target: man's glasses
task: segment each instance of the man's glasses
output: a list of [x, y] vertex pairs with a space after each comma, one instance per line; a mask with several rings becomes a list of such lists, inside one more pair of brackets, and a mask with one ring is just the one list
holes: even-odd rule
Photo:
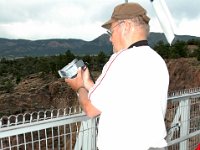
[[124, 23], [124, 21], [120, 21], [120, 22], [111, 28], [112, 29], [107, 30], [108, 35], [111, 36], [112, 36], [113, 32], [114, 32], [114, 28], [123, 23]]

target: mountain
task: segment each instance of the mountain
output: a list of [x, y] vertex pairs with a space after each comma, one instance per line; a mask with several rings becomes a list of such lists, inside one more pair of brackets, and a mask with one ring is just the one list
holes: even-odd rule
[[[42, 56], [57, 55], [65, 53], [68, 50], [77, 55], [84, 55], [86, 54], [91, 55], [95, 55], [99, 53], [101, 51], [105, 52], [106, 54], [110, 54], [112, 51], [112, 46], [110, 42], [109, 41], [109, 36], [106, 34], [102, 34], [102, 35], [91, 41], [86, 41], [79, 39], [53, 39], [39, 40], [31, 41], [33, 40], [17, 39], [10, 39], [0, 38], [0, 58], [3, 57], [10, 57], [12, 58], [28, 56]], [[167, 42], [165, 37], [163, 33], [150, 33], [149, 38], [149, 42], [150, 46], [154, 46], [157, 42], [162, 41], [165, 43]], [[187, 35], [176, 35], [175, 40], [186, 41], [190, 39], [200, 39], [200, 37], [191, 36]]]

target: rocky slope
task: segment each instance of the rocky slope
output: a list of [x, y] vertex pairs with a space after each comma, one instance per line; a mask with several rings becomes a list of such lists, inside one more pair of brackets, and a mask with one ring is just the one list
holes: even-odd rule
[[[63, 79], [58, 79], [52, 75], [45, 76], [41, 73], [39, 74], [34, 74], [22, 80], [14, 89], [13, 93], [0, 93], [0, 116], [5, 115], [16, 114], [20, 113], [36, 111], [50, 109], [62, 108], [69, 107], [74, 105], [78, 105], [77, 96], [76, 98], [76, 93], [71, 90], [64, 81]], [[194, 58], [180, 58], [182, 59], [166, 60], [169, 71], [170, 76], [170, 80], [169, 91], [173, 91], [191, 88], [200, 87], [200, 63]]]
[[73, 99], [77, 96], [76, 95], [67, 85], [64, 81], [63, 79], [58, 79], [56, 78], [52, 75], [45, 76], [41, 73], [42, 74], [34, 74], [24, 79], [15, 87], [13, 92], [11, 93], [1, 93], [0, 96], [0, 109], [1, 115], [17, 114], [20, 113], [51, 109], [63, 108], [72, 106], [78, 104], [76, 100]]
[[200, 61], [196, 61], [198, 60], [195, 58], [179, 58], [181, 59], [166, 60], [170, 76], [170, 78], [169, 91], [173, 91], [186, 89], [200, 87]]

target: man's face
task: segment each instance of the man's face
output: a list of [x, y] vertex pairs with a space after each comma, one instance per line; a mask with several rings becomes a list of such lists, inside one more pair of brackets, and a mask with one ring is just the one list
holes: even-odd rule
[[108, 33], [110, 36], [110, 40], [113, 46], [113, 52], [115, 53], [120, 51], [126, 48], [125, 42], [126, 44], [126, 38], [124, 33], [125, 33], [124, 31], [126, 23], [126, 21], [125, 20], [121, 20], [119, 21], [113, 22], [111, 25], [111, 27], [109, 31], [108, 29]]
[[125, 21], [115, 21], [117, 22], [113, 22], [111, 25], [111, 27], [109, 31], [108, 29], [108, 33], [110, 36], [110, 40], [113, 46], [113, 52], [115, 53], [123, 49], [122, 42], [122, 30], [124, 22]]

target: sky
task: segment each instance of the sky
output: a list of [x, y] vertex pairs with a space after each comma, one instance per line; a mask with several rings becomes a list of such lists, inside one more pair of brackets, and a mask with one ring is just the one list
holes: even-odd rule
[[[31, 40], [50, 39], [81, 39], [86, 41], [90, 41], [96, 38], [107, 31], [100, 26], [110, 18], [114, 7], [119, 4], [126, 2], [123, 0], [0, 0], [0, 38], [17, 39], [27, 39]], [[165, 0], [170, 12], [172, 17], [174, 33], [178, 35], [189, 35], [196, 36], [200, 37], [200, 13], [199, 8], [200, 4], [200, 0]], [[147, 11], [147, 15], [151, 18], [150, 23], [150, 32], [163, 32], [156, 15], [150, 0], [127, 0], [130, 2], [136, 2], [142, 5]]]

